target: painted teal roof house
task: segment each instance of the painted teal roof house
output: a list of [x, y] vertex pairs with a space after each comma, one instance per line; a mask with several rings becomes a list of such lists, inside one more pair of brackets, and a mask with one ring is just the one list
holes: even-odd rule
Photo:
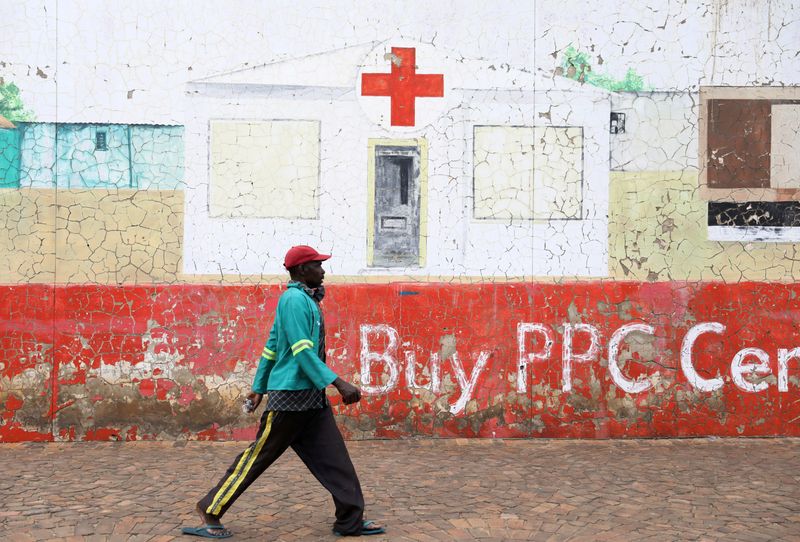
[[0, 128], [0, 188], [100, 188], [173, 190], [182, 189], [184, 182], [184, 126], [175, 125], [17, 122], [15, 128]]

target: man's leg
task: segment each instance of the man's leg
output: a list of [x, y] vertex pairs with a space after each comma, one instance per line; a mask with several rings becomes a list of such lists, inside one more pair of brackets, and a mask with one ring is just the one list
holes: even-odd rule
[[338, 532], [344, 534], [353, 534], [361, 531], [363, 522], [364, 501], [359, 481], [340, 432], [336, 425], [330, 406], [318, 411], [310, 411], [316, 413], [291, 445], [293, 449], [315, 477], [332, 495], [336, 510], [336, 521], [333, 528]]
[[198, 511], [207, 525], [220, 525], [219, 520], [236, 500], [289, 446], [303, 426], [302, 412], [274, 412], [264, 411], [256, 439], [243, 453], [239, 454], [215, 487], [198, 503]]

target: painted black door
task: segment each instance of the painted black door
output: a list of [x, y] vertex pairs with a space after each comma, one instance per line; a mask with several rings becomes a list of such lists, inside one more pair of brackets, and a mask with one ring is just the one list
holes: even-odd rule
[[419, 147], [375, 146], [375, 190], [373, 266], [380, 267], [410, 267], [419, 265], [420, 227], [420, 158]]

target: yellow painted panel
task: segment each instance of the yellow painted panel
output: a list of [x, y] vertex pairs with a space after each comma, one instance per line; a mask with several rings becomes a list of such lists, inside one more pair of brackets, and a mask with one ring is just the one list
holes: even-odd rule
[[609, 226], [609, 264], [612, 278], [622, 280], [642, 280], [657, 281], [680, 280], [764, 281], [786, 281], [800, 279], [800, 255], [794, 243], [753, 243], [708, 241], [707, 226], [707, 202], [699, 198], [697, 172], [612, 172], [610, 179]]
[[300, 218], [317, 218], [318, 212], [320, 166], [320, 123], [316, 121], [273, 120], [269, 121], [212, 121], [210, 128], [211, 135], [210, 152], [210, 215], [214, 217]]
[[47, 189], [0, 189], [0, 283], [8, 284], [25, 283], [48, 283], [54, 280], [55, 258], [55, 191]]
[[540, 220], [563, 219], [581, 219], [582, 206], [583, 154], [583, 130], [579, 127], [564, 127], [536, 126], [534, 130], [534, 184], [533, 188], [534, 218]]
[[0, 215], [3, 219], [0, 229], [0, 283], [98, 283], [147, 283], [176, 282], [180, 270], [182, 250], [184, 197], [182, 191], [148, 191], [91, 189], [81, 190], [24, 189], [20, 190], [0, 190]]
[[533, 196], [534, 132], [532, 127], [508, 126], [475, 126], [474, 131], [474, 216], [478, 219], [533, 219]]
[[581, 127], [523, 126], [475, 126], [474, 131], [474, 213], [475, 219], [517, 219], [528, 220], [581, 219], [582, 199], [583, 151], [583, 133]]

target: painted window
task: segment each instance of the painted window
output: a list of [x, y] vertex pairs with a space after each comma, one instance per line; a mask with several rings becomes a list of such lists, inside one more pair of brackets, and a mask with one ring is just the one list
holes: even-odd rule
[[568, 220], [582, 218], [583, 152], [583, 131], [581, 127], [531, 126], [474, 126], [473, 173], [474, 218], [479, 219]]
[[95, 134], [95, 151], [108, 151], [107, 136], [107, 132], [104, 130], [97, 130]]
[[216, 217], [295, 218], [318, 218], [319, 179], [320, 125], [318, 121], [285, 120], [253, 121], [238, 121], [218, 120], [210, 123], [210, 215]]
[[800, 195], [800, 153], [796, 152], [800, 144], [800, 91], [790, 88], [757, 88], [713, 87], [701, 89], [701, 119], [702, 125], [700, 141], [701, 151], [701, 185], [708, 200], [715, 201], [754, 199], [760, 201], [782, 201], [790, 192], [779, 192], [786, 189]]
[[702, 194], [708, 201], [709, 239], [724, 241], [800, 241], [797, 216], [800, 209], [795, 201], [800, 195], [800, 115], [800, 93], [797, 89], [760, 87], [750, 88], [711, 87], [701, 89], [701, 124], [700, 143], [701, 169], [700, 182]]
[[708, 127], [707, 181], [710, 188], [800, 188], [800, 153], [796, 151], [800, 129], [800, 103], [774, 103], [770, 100], [725, 99], [708, 101], [709, 116]]

